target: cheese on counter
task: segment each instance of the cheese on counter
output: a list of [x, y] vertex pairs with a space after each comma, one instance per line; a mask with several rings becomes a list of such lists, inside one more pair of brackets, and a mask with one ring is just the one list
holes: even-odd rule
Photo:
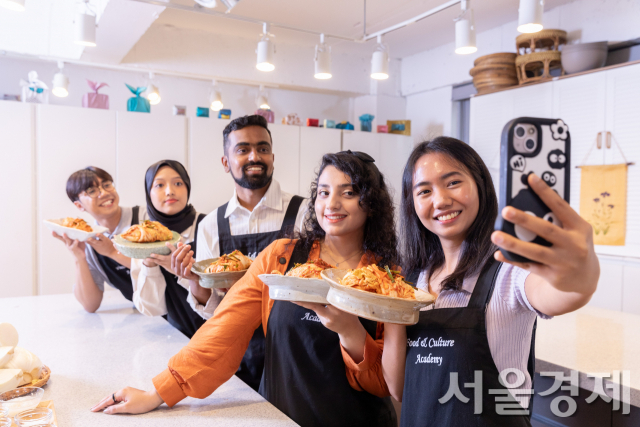
[[[24, 348], [19, 347], [15, 347], [13, 356], [9, 362], [5, 364], [4, 368], [13, 369], [20, 369], [23, 374], [29, 374], [31, 378], [39, 379], [41, 374], [42, 367], [42, 363], [38, 357]], [[25, 384], [29, 382], [28, 380]]]
[[0, 346], [10, 346], [14, 347], [17, 346], [19, 337], [18, 333], [15, 327], [8, 323], [0, 323]]
[[12, 390], [18, 387], [23, 377], [21, 369], [0, 369], [0, 393], [7, 391]]
[[12, 346], [4, 346], [0, 347], [0, 369], [5, 367], [6, 364], [10, 361], [13, 356], [14, 352], [14, 347]]

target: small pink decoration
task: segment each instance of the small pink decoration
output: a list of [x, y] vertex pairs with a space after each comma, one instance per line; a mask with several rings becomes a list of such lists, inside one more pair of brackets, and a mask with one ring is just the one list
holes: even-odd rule
[[255, 111], [255, 115], [260, 115], [266, 119], [268, 123], [274, 123], [274, 113], [272, 110], [268, 109], [259, 109]]
[[377, 128], [377, 133], [388, 133], [388, 126], [386, 125], [378, 125]]
[[105, 83], [99, 83], [87, 80], [89, 86], [93, 91], [84, 95], [82, 101], [82, 106], [85, 108], [109, 109], [109, 99], [108, 95], [104, 94], [99, 94], [98, 91], [101, 88], [109, 85]]

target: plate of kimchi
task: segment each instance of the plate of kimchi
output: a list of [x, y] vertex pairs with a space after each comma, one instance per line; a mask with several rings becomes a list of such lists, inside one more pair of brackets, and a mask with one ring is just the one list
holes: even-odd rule
[[100, 233], [108, 232], [108, 228], [97, 225], [89, 225], [83, 218], [77, 218], [67, 217], [61, 219], [45, 220], [44, 222], [46, 226], [60, 236], [64, 234], [71, 239], [83, 242]]
[[303, 264], [297, 264], [284, 275], [275, 269], [271, 274], [262, 274], [258, 276], [269, 288], [269, 297], [274, 300], [306, 302], [328, 304], [327, 295], [329, 291], [329, 284], [320, 277], [323, 270], [335, 268], [321, 259], [320, 259], [310, 260]]
[[155, 221], [146, 220], [141, 223], [133, 225], [123, 233], [114, 237], [114, 244], [117, 250], [124, 255], [136, 259], [143, 259], [148, 258], [151, 254], [166, 255], [172, 253], [165, 243], [177, 244], [181, 237], [179, 233], [170, 230], [159, 222]]
[[229, 254], [223, 254], [221, 257], [199, 261], [192, 266], [191, 271], [200, 277], [200, 286], [207, 288], [229, 288], [241, 278], [242, 278], [252, 263], [252, 259], [246, 256], [236, 249]]
[[331, 286], [326, 298], [330, 304], [342, 310], [370, 320], [409, 325], [417, 324], [419, 318], [419, 310], [435, 302], [435, 297], [428, 293], [413, 287], [411, 283], [406, 282], [400, 272], [393, 270], [386, 266], [371, 265], [353, 270], [331, 269], [323, 271], [320, 276]]

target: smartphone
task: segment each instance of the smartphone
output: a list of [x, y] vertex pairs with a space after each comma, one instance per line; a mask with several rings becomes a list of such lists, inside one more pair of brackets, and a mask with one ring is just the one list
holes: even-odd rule
[[[565, 200], [569, 203], [570, 179], [570, 135], [568, 127], [561, 119], [554, 119], [523, 117], [512, 120], [506, 124], [503, 130], [501, 140], [499, 210], [495, 228], [524, 241], [531, 242], [545, 246], [552, 246], [549, 242], [530, 231], [503, 219], [501, 213], [504, 206], [512, 206], [529, 214], [546, 220], [562, 227], [562, 225], [551, 211], [529, 187], [527, 179], [530, 173], [535, 173]], [[530, 262], [530, 260], [517, 254], [501, 249], [504, 256], [509, 260], [517, 262]]]

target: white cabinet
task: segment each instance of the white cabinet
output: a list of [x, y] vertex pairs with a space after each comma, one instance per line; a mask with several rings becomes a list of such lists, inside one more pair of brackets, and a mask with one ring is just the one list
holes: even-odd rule
[[[274, 158], [274, 177], [280, 184], [283, 191], [293, 194], [301, 194], [300, 183], [300, 137], [301, 127], [297, 126], [270, 124], [269, 127], [272, 137]], [[305, 191], [308, 191], [308, 187], [304, 187], [303, 196]]]
[[299, 194], [304, 197], [310, 197], [310, 184], [315, 180], [323, 155], [327, 153], [333, 153], [341, 151], [341, 131], [338, 129], [329, 129], [310, 127], [300, 127], [299, 184]]
[[34, 142], [32, 111], [34, 105], [0, 100], [0, 152], [5, 162], [0, 171], [0, 180], [3, 184], [3, 207], [0, 211], [0, 222], [3, 226], [4, 244], [0, 248], [3, 270], [3, 279], [0, 283], [0, 297], [30, 296], [36, 293], [35, 248], [35, 223], [34, 176], [32, 172]]
[[226, 173], [221, 160], [224, 154], [222, 133], [229, 120], [197, 118], [189, 119], [189, 171], [192, 187], [190, 200], [194, 207], [200, 212], [208, 214], [219, 206], [225, 203], [233, 196], [234, 184], [232, 176]]
[[[82, 217], [91, 224], [93, 220], [89, 215], [78, 211], [68, 198], [65, 191], [67, 179], [73, 172], [91, 165], [104, 169], [116, 178], [116, 113], [111, 111], [48, 105], [38, 105], [36, 111], [37, 134], [36, 153], [38, 256], [38, 272], [39, 294], [53, 294], [71, 292], [75, 278], [75, 268], [73, 258], [61, 242], [55, 239], [44, 225], [43, 220], [73, 216]], [[120, 193], [123, 189], [116, 187]]]
[[186, 116], [171, 116], [155, 115], [133, 112], [117, 112], [117, 180], [116, 184], [120, 197], [120, 203], [124, 206], [142, 205], [146, 204], [144, 184], [146, 171], [150, 165], [158, 161], [166, 159], [179, 161], [186, 166], [187, 146], [187, 137]]

